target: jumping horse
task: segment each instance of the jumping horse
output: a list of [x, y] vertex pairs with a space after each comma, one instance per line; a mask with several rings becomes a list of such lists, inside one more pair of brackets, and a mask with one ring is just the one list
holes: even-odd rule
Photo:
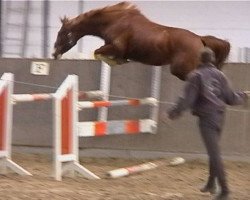
[[90, 35], [102, 38], [105, 42], [103, 46], [95, 50], [94, 54], [96, 58], [104, 61], [112, 66], [122, 64], [130, 61], [134, 61], [149, 65], [170, 65], [171, 73], [180, 79], [185, 80], [188, 73], [197, 67], [199, 63], [199, 52], [205, 45], [214, 51], [216, 58], [215, 65], [220, 69], [228, 56], [230, 49], [230, 43], [224, 40], [211, 36], [200, 36], [185, 29], [173, 27], [169, 27], [154, 23], [145, 17], [135, 5], [129, 2], [122, 2], [117, 4], [94, 10], [89, 11], [71, 19], [65, 17], [61, 19], [62, 25], [58, 33], [56, 41], [54, 45], [55, 50], [52, 55], [56, 59], [73, 47], [79, 39], [87, 35]]

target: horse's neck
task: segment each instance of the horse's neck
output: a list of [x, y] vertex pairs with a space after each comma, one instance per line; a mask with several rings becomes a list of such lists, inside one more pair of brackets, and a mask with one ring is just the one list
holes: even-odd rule
[[89, 35], [100, 37], [102, 37], [102, 31], [104, 30], [100, 30], [103, 28], [103, 21], [97, 18], [98, 19], [96, 19], [84, 14], [82, 14], [77, 17], [73, 19], [72, 18], [71, 26], [72, 32], [74, 32], [77, 34], [78, 38], [79, 39], [84, 36]]

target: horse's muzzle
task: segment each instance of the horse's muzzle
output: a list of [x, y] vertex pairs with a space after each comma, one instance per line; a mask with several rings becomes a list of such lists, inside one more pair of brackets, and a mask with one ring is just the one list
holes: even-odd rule
[[52, 53], [52, 57], [53, 56], [55, 60], [58, 59], [60, 59], [62, 55], [63, 54], [59, 54], [55, 51], [56, 52]]
[[52, 57], [56, 60], [57, 59], [57, 55], [54, 53], [52, 53]]

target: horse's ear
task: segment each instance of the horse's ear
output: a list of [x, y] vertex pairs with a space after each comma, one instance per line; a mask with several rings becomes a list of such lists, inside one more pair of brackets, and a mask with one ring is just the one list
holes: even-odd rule
[[65, 15], [62, 19], [60, 16], [60, 22], [61, 20], [62, 24], [64, 24], [68, 22], [68, 19]]

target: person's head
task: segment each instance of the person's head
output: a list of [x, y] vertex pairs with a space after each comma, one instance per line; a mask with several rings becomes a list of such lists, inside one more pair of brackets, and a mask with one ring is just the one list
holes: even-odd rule
[[204, 64], [209, 63], [214, 63], [215, 61], [215, 55], [213, 51], [209, 48], [207, 47], [205, 47], [201, 50], [200, 55], [200, 62]]

